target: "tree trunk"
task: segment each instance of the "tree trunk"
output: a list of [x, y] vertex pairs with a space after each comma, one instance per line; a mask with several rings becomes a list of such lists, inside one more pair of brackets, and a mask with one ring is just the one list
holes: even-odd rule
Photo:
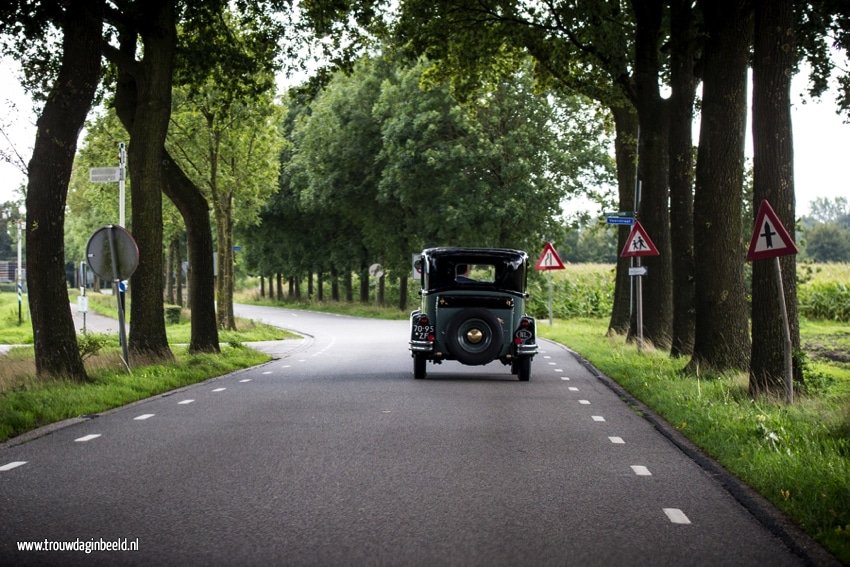
[[694, 246], [701, 256], [695, 267], [695, 338], [693, 355], [688, 367], [693, 372], [704, 368], [722, 371], [747, 369], [749, 360], [750, 342], [743, 274], [742, 213], [742, 195], [747, 85], [747, 68], [749, 45], [752, 34], [752, 19], [748, 1], [743, 0], [701, 1], [707, 35], [704, 56], [703, 102], [697, 163], [694, 205]]
[[34, 341], [36, 373], [40, 377], [65, 377], [79, 381], [88, 380], [79, 350], [68, 298], [64, 266], [64, 218], [67, 190], [79, 135], [91, 106], [100, 77], [101, 36], [104, 5], [102, 1], [71, 0], [66, 10], [66, 19], [62, 24], [62, 54], [59, 73], [38, 120], [36, 139], [28, 169], [29, 173], [26, 200], [27, 217], [26, 222], [26, 273]]
[[[276, 285], [277, 297], [280, 302], [284, 299], [282, 283], [282, 278], [283, 280], [282, 274], [278, 273], [276, 275]], [[271, 287], [271, 280], [270, 285]]]
[[368, 266], [364, 261], [360, 268], [360, 302], [366, 304], [364, 303], [369, 303], [369, 279]]
[[337, 269], [335, 266], [331, 268], [331, 295], [332, 301], [338, 302], [340, 300], [339, 285], [339, 274]]
[[313, 271], [308, 269], [307, 276], [307, 293], [308, 299], [312, 299], [314, 292], [314, 284]]
[[182, 256], [182, 246], [181, 239], [177, 239], [176, 256], [176, 303], [182, 307], [184, 305], [183, 298], [183, 287]]
[[689, 355], [693, 350], [694, 330], [693, 186], [693, 149], [692, 126], [696, 84], [694, 73], [695, 29], [690, 0], [672, 0], [671, 5], [671, 79], [672, 93], [668, 102], [670, 119], [668, 137], [668, 171], [670, 191], [671, 242], [673, 287], [673, 313], [671, 355], [678, 356]]
[[[671, 245], [669, 221], [669, 198], [667, 172], [666, 112], [658, 88], [660, 71], [659, 54], [663, 1], [653, 0], [646, 2], [633, 1], [636, 19], [635, 62], [635, 84], [636, 90], [635, 105], [638, 111], [640, 129], [639, 142], [639, 168], [641, 183], [641, 194], [639, 212], [640, 221], [657, 247], [660, 255], [644, 258], [643, 264], [648, 268], [649, 276], [643, 280], [644, 324], [644, 339], [660, 347], [669, 348], [672, 335], [672, 282]], [[629, 334], [634, 335], [639, 331], [632, 327]]]
[[378, 278], [376, 294], [376, 303], [381, 306], [385, 305], [386, 278], [386, 275], [383, 275], [379, 278]]
[[[266, 297], [265, 290], [265, 280], [264, 276], [260, 276], [259, 279], [259, 292], [260, 298], [264, 298]], [[273, 297], [273, 291], [271, 291], [271, 286], [270, 289], [271, 297]]]
[[408, 302], [408, 283], [409, 277], [406, 273], [400, 277], [399, 286], [400, 286], [399, 309], [402, 311], [406, 311]]
[[[795, 205], [793, 163], [793, 146], [790, 87], [795, 63], [795, 35], [793, 2], [789, 0], [757, 0], [755, 4], [755, 21], [753, 79], [754, 213], [763, 199], [768, 201], [793, 239], [795, 227]], [[749, 391], [753, 397], [764, 394], [781, 394], [783, 390], [785, 340], [781, 320], [779, 298], [774, 261], [753, 261], [752, 282], [752, 342]], [[793, 351], [799, 351], [800, 342], [796, 287], [796, 260], [793, 254], [780, 259], [781, 271]], [[802, 379], [798, 359], [794, 373], [797, 380]]]
[[324, 273], [320, 268], [317, 274], [317, 298], [319, 302], [323, 302], [324, 298]]
[[175, 254], [176, 256], [175, 248], [176, 238], [172, 238], [169, 244], [167, 258], [165, 275], [166, 301], [169, 304], [175, 304]]
[[191, 330], [189, 352], [220, 352], [215, 306], [212, 231], [210, 223], [208, 202], [193, 182], [189, 179], [167, 151], [163, 150], [162, 162], [164, 175], [163, 191], [179, 210], [186, 226], [189, 269], [187, 276], [188, 292], [188, 303], [191, 309]]
[[[162, 253], [163, 231], [162, 208], [162, 190], [165, 181], [162, 164], [163, 151], [171, 110], [171, 88], [176, 46], [176, 16], [173, 1], [160, 0], [146, 3], [141, 7], [137, 22], [143, 43], [143, 59], [139, 62], [133, 61], [119, 69], [121, 74], [130, 74], [135, 85], [134, 117], [129, 128], [130, 140], [128, 155], [131, 182], [132, 214], [132, 228], [140, 253], [139, 264], [131, 280], [132, 301], [129, 346], [132, 353], [166, 359], [173, 358], [166, 337], [162, 295], [163, 286]], [[124, 36], [128, 44], [121, 46], [125, 49], [136, 49], [135, 34]]]
[[[627, 107], [612, 107], [611, 111], [614, 118], [616, 135], [615, 140], [615, 154], [618, 183], [619, 207], [620, 211], [630, 211], [634, 209], [634, 196], [636, 168], [637, 117], [634, 109]], [[609, 334], [627, 334], [630, 326], [631, 279], [627, 272], [631, 261], [627, 258], [618, 258], [616, 272], [614, 300], [608, 330]], [[619, 230], [617, 254], [624, 248], [629, 231], [627, 227], [621, 227]]]
[[343, 276], [343, 285], [345, 293], [345, 300], [350, 303], [353, 302], [353, 275], [350, 267], [346, 267]]

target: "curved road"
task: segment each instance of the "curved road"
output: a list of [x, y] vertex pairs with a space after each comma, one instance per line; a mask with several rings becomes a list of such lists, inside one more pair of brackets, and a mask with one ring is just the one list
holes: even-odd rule
[[[471, 368], [450, 362], [429, 368], [428, 380], [414, 380], [407, 345], [407, 324], [252, 306], [237, 306], [237, 314], [300, 331], [306, 338], [260, 345], [278, 357], [273, 362], [87, 419], [31, 441], [0, 447], [0, 564], [379, 565], [797, 565], [803, 563], [706, 473], [574, 359], [567, 350], [547, 342], [534, 362], [531, 382], [521, 384], [500, 364]], [[138, 541], [137, 551], [17, 551], [17, 542], [117, 542], [126, 547]]]

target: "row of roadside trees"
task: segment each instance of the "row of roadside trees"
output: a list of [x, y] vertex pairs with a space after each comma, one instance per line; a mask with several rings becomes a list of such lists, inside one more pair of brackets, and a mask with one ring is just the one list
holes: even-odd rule
[[[790, 0], [551, 2], [409, 0], [397, 6], [373, 0], [307, 3], [292, 11], [274, 1], [178, 3], [172, 0], [121, 3], [33, 0], [4, 8], [0, 34], [24, 62], [30, 76], [52, 80], [39, 125], [41, 134], [35, 146], [27, 195], [28, 273], [40, 278], [29, 282], [39, 373], [82, 376], [69, 314], [58, 319], [46, 308], [60, 301], [62, 276], [61, 225], [76, 136], [100, 82], [112, 93], [116, 114], [129, 134], [134, 230], [143, 257], [133, 281], [132, 350], [169, 357], [162, 318], [163, 192], [173, 201], [185, 222], [193, 279], [193, 349], [216, 350], [211, 255], [214, 241], [207, 210], [216, 208], [208, 171], [196, 176], [167, 141], [176, 85], [183, 85], [199, 110], [205, 106], [212, 86], [247, 102], [269, 88], [281, 37], [306, 25], [334, 37], [344, 56], [358, 49], [362, 38], [380, 37], [389, 59], [374, 58], [288, 106], [279, 192], [269, 199], [257, 245], [279, 248], [251, 259], [258, 269], [268, 274], [283, 268], [332, 272], [355, 258], [355, 269], [374, 256], [400, 275], [411, 250], [446, 239], [482, 244], [558, 237], [550, 221], [565, 187], [555, 154], [522, 145], [524, 125], [542, 137], [567, 133], [571, 125], [563, 111], [582, 96], [608, 112], [613, 123], [619, 209], [631, 210], [637, 177], [642, 191], [638, 215], [663, 254], [650, 263], [644, 336], [673, 354], [691, 356], [691, 368], [750, 369], [753, 393], [779, 388], [782, 371], [782, 337], [777, 327], [776, 283], [768, 267], [754, 265], [752, 318], [748, 320], [743, 281], [743, 132], [747, 98], [747, 66], [753, 64], [754, 203], [768, 198], [786, 227], [793, 227], [794, 196], [791, 164], [790, 77], [801, 58], [812, 63], [815, 90], [823, 88], [830, 71], [829, 48], [847, 49], [850, 14], [845, 3], [834, 0], [801, 3]], [[628, 315], [628, 277], [620, 265], [610, 329], [636, 331]], [[792, 257], [782, 265], [795, 345], [799, 347]], [[304, 242], [335, 242], [327, 266], [314, 266]], [[698, 83], [702, 83], [700, 136], [695, 163], [691, 130]], [[216, 105], [200, 112], [210, 132], [221, 115]], [[529, 199], [514, 199], [523, 186], [540, 209], [526, 210]], [[547, 93], [549, 110], [531, 95]], [[433, 163], [453, 164], [447, 177]], [[411, 88], [446, 83], [449, 90]], [[57, 51], [49, 41], [58, 36], [65, 44]], [[340, 38], [353, 27], [366, 33]]]

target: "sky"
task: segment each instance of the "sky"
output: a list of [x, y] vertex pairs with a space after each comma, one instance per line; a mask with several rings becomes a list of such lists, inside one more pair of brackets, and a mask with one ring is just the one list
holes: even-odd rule
[[[805, 76], [797, 75], [792, 85], [793, 105], [792, 111], [795, 164], [794, 162], [797, 217], [808, 214], [810, 201], [820, 197], [831, 199], [838, 197], [850, 197], [850, 127], [836, 112], [834, 92], [828, 92], [819, 100], [811, 100], [804, 96], [806, 81]], [[0, 124], [10, 140], [0, 138], [0, 150], [7, 152], [11, 143], [28, 162], [35, 135], [35, 118], [28, 98], [18, 82], [18, 67], [14, 61], [4, 58], [0, 62]], [[26, 182], [26, 177], [18, 168], [0, 161], [0, 202], [19, 199], [18, 188]], [[748, 125], [748, 152], [751, 156], [750, 129]], [[115, 163], [101, 165], [106, 166], [117, 166], [117, 147]]]

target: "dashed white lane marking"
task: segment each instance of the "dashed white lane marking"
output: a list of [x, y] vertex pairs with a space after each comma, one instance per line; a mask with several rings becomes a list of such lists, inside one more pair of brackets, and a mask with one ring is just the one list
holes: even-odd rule
[[213, 388], [212, 392], [221, 392], [226, 390], [228, 388], [222, 387], [214, 389]]
[[564, 372], [563, 369], [562, 369], [557, 368], [553, 370], [558, 373], [562, 373]]
[[579, 390], [579, 388], [575, 387], [568, 387], [569, 391], [578, 392]]
[[14, 461], [1, 466], [0, 467], [0, 472], [8, 471], [21, 466], [27, 463], [27, 461]]
[[177, 403], [180, 405], [184, 405], [193, 403], [196, 400], [192, 399], [186, 399], [179, 402]]
[[631, 468], [637, 476], [653, 476], [649, 470], [646, 466], [638, 465], [632, 465]]
[[87, 442], [94, 439], [98, 438], [102, 435], [100, 434], [91, 434], [76, 439], [73, 441], [78, 442]]
[[565, 376], [560, 378], [562, 379], [560, 380], [566, 381], [570, 381], [570, 378]]
[[336, 337], [331, 337], [330, 341], [327, 345], [317, 352], [311, 355], [311, 357], [316, 357], [321, 355], [334, 346], [336, 342]]
[[248, 378], [238, 381], [241, 383], [246, 383], [252, 381], [252, 379]]
[[287, 368], [291, 368], [291, 365], [282, 365], [281, 368], [285, 369]]
[[264, 375], [268, 375], [272, 374], [272, 371], [265, 371], [261, 373]]
[[598, 422], [604, 422], [606, 421], [604, 417], [602, 416], [592, 416], [593, 421]]
[[621, 437], [615, 436], [610, 436], [608, 438], [612, 444], [625, 444], [625, 442]]
[[691, 524], [691, 522], [681, 509], [675, 508], [664, 508], [663, 510], [666, 515], [671, 522], [677, 524]]
[[306, 359], [299, 359], [298, 362], [306, 362]]
[[545, 359], [551, 359], [551, 356], [545, 355], [547, 356], [542, 357]]
[[556, 366], [558, 364], [554, 362], [548, 362], [547, 364], [552, 366]]
[[155, 414], [143, 414], [134, 418], [134, 420], [146, 420], [152, 417], [154, 417]]
[[579, 404], [584, 405], [590, 405], [590, 401], [588, 400], [579, 400]]

